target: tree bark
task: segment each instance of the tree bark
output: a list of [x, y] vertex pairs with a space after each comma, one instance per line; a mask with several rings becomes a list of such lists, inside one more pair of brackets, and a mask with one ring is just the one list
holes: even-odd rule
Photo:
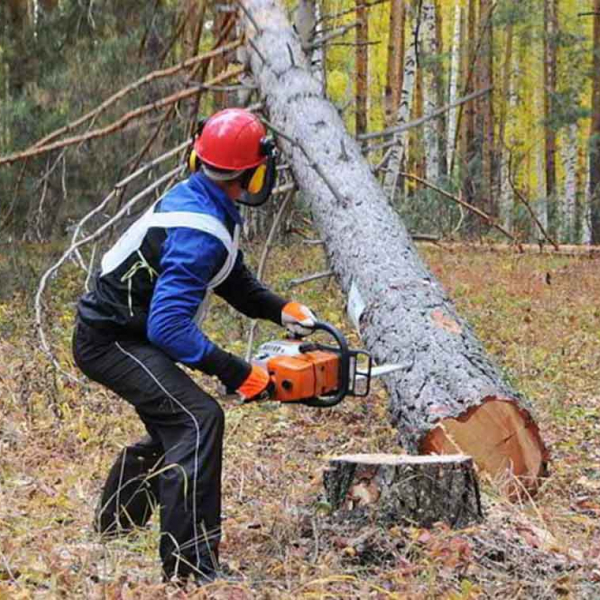
[[565, 174], [564, 187], [564, 191], [560, 203], [560, 241], [566, 243], [574, 241], [573, 237], [575, 224], [575, 210], [577, 198], [577, 174], [578, 152], [578, 127], [577, 123], [572, 123], [566, 128], [562, 147], [563, 162]]
[[[535, 211], [536, 217], [543, 228], [547, 230], [548, 226], [548, 204], [549, 198], [547, 194], [548, 188], [546, 181], [546, 176], [548, 175], [547, 152], [546, 154], [547, 147], [545, 144], [544, 148], [540, 148], [536, 153], [537, 187], [537, 198], [535, 204]], [[539, 114], [544, 114], [544, 105], [546, 94], [543, 90], [534, 98], [535, 113]], [[538, 240], [544, 239], [541, 233], [536, 227], [534, 233]]]
[[[428, 116], [438, 108], [437, 104], [439, 96], [438, 91], [439, 80], [437, 74], [439, 67], [435, 61], [438, 55], [438, 46], [436, 20], [436, 7], [433, 0], [425, 0], [422, 9], [423, 16], [422, 20], [423, 36], [423, 56], [425, 64], [423, 71], [423, 84], [424, 116]], [[425, 179], [437, 184], [441, 174], [438, 129], [438, 120], [431, 120], [424, 124]]]
[[557, 88], [557, 43], [556, 39], [558, 34], [557, 5], [555, 0], [544, 0], [544, 109], [545, 167], [546, 195], [548, 203], [556, 196], [556, 132], [552, 122], [554, 115], [553, 103]]
[[[479, 190], [480, 200], [478, 204], [484, 211], [491, 215], [497, 215], [497, 210], [492, 193], [493, 187], [494, 137], [493, 92], [481, 97], [477, 102], [477, 127], [481, 133], [480, 147], [482, 168]], [[492, 0], [480, 0], [479, 17], [479, 33], [481, 40], [479, 52], [477, 73], [478, 89], [484, 89], [493, 86], [493, 31], [491, 15], [493, 8]]]
[[359, 25], [356, 30], [356, 102], [355, 125], [356, 135], [366, 133], [368, 128], [368, 104], [369, 54], [369, 46], [368, 11], [364, 4], [364, 0], [355, 0], [356, 4], [356, 15]]
[[[416, 13], [414, 18], [410, 45], [405, 56], [403, 75], [403, 82], [399, 107], [396, 117], [395, 126], [401, 126], [410, 120], [417, 70], [417, 63], [421, 15], [421, 0], [418, 0]], [[384, 191], [390, 199], [394, 199], [403, 162], [405, 157], [408, 133], [394, 134], [395, 146], [392, 147], [383, 184]]]
[[[460, 1], [456, 0], [454, 12], [454, 26], [452, 38], [449, 85], [449, 104], [454, 103], [458, 97], [458, 86], [460, 70], [461, 25], [461, 8]], [[454, 163], [454, 157], [456, 138], [458, 109], [453, 109], [448, 113], [447, 138], [447, 144], [446, 151], [448, 176], [453, 176], [450, 172]]]
[[404, 50], [405, 35], [404, 31], [405, 27], [405, 17], [406, 11], [405, 0], [392, 0], [390, 8], [390, 25], [389, 29], [385, 95], [385, 117], [386, 125], [389, 126], [393, 124], [398, 111], [403, 78]]
[[591, 210], [591, 219], [592, 239], [594, 244], [600, 244], [600, 0], [594, 0], [593, 51], [592, 90], [592, 108], [589, 149], [589, 194]]
[[[472, 102], [467, 104], [464, 108], [464, 116], [462, 120], [462, 160], [463, 164], [462, 191], [463, 199], [470, 204], [477, 205], [478, 201], [476, 194], [476, 188], [478, 176], [476, 167], [477, 163], [476, 157], [478, 148], [475, 136], [476, 103]], [[469, 0], [466, 19], [466, 33], [463, 54], [463, 75], [465, 79], [464, 92], [466, 96], [474, 91], [472, 71], [474, 67], [476, 52], [476, 28], [477, 6], [475, 0]], [[466, 218], [467, 226], [467, 235], [473, 236], [478, 233], [480, 222], [468, 214]]]
[[591, 157], [588, 152], [586, 159], [586, 164], [583, 205], [581, 209], [581, 228], [579, 240], [581, 244], [590, 245], [593, 243], [592, 226], [592, 214], [591, 191]]
[[447, 456], [407, 456], [388, 454], [359, 454], [334, 457], [329, 462], [329, 469], [324, 472], [324, 484], [327, 498], [334, 511], [346, 522], [376, 521], [384, 525], [392, 525], [402, 521], [422, 527], [430, 527], [437, 522], [444, 522], [452, 527], [461, 528], [483, 519], [478, 483], [472, 459], [463, 455]]
[[498, 146], [497, 154], [500, 162], [500, 170], [497, 187], [499, 202], [499, 215], [502, 225], [509, 230], [512, 228], [512, 219], [513, 199], [509, 179], [509, 155], [506, 137], [508, 106], [513, 107], [515, 103], [514, 90], [514, 79], [512, 71], [513, 55], [513, 25], [509, 24], [506, 29], [506, 34], [504, 60], [502, 70], [502, 94], [500, 100]]
[[277, 141], [288, 157], [298, 184], [311, 209], [330, 261], [343, 290], [362, 298], [360, 325], [363, 342], [378, 363], [391, 362], [402, 364], [402, 369], [386, 377], [392, 421], [397, 425], [402, 446], [410, 452], [455, 454], [458, 450], [473, 457], [482, 468], [499, 477], [511, 492], [525, 487], [534, 492], [544, 472], [548, 455], [528, 405], [502, 377], [464, 320], [458, 315], [446, 293], [421, 260], [397, 212], [393, 210], [354, 139], [347, 132], [335, 107], [321, 96], [319, 83], [311, 76], [305, 56], [277, 0], [244, 0], [244, 5], [252, 15], [257, 27], [244, 15], [245, 30], [260, 53], [251, 52], [251, 67], [273, 126], [282, 134]]

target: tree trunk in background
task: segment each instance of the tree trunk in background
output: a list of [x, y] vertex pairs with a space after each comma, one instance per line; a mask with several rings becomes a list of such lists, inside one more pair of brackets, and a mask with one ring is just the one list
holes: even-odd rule
[[600, 0], [594, 0], [593, 51], [592, 90], [592, 100], [591, 104], [592, 110], [589, 149], [590, 156], [589, 173], [589, 183], [592, 225], [592, 239], [594, 244], [600, 244]]
[[368, 26], [368, 11], [364, 4], [364, 0], [356, 0], [356, 18], [359, 24], [356, 30], [356, 54], [355, 58], [356, 66], [356, 101], [355, 124], [355, 134], [359, 135], [367, 132], [368, 126], [368, 112], [369, 48], [368, 43], [369, 39]]
[[[421, 70], [423, 81], [423, 99], [424, 103], [423, 112], [425, 116], [430, 115], [437, 107], [439, 94], [438, 89], [439, 80], [437, 74], [439, 67], [436, 61], [438, 54], [438, 46], [436, 20], [436, 8], [433, 0], [424, 0], [422, 8], [422, 28], [423, 50], [422, 63], [425, 67]], [[438, 123], [437, 118], [424, 123], [423, 137], [425, 160], [425, 179], [437, 184], [441, 175], [438, 130]]]
[[[213, 38], [216, 40], [222, 36], [228, 26], [230, 21], [234, 16], [233, 7], [233, 0], [220, 0], [213, 3]], [[212, 70], [213, 76], [217, 75], [225, 70], [230, 58], [226, 55], [220, 55], [212, 59]], [[215, 111], [225, 108], [229, 105], [227, 93], [220, 91], [213, 94]], [[228, 39], [234, 39], [231, 35], [222, 41], [225, 45]]]
[[[8, 18], [10, 25], [9, 31], [11, 39], [14, 40], [16, 56], [20, 56], [25, 53], [19, 51], [24, 45], [28, 43], [27, 36], [27, 30], [30, 23], [30, 17], [28, 7], [28, 0], [8, 0], [7, 4], [8, 10]], [[25, 65], [21, 64], [18, 68], [11, 69], [8, 74], [9, 78], [9, 90], [20, 93], [27, 79], [28, 70]]]
[[[391, 362], [402, 364], [402, 369], [389, 375], [385, 382], [390, 394], [390, 412], [404, 447], [411, 452], [454, 454], [460, 451], [472, 456], [481, 468], [500, 478], [513, 493], [523, 487], [535, 491], [545, 470], [547, 453], [527, 404], [504, 380], [468, 326], [458, 314], [443, 289], [418, 256], [411, 238], [371, 171], [357, 143], [347, 132], [337, 109], [320, 95], [320, 84], [311, 75], [307, 61], [280, 5], [274, 0], [242, 0], [258, 25], [258, 31], [244, 15], [245, 33], [252, 37], [264, 60], [255, 52], [251, 52], [251, 66], [271, 122], [286, 135], [277, 140], [290, 162], [296, 179], [311, 210], [332, 266], [343, 291], [361, 299], [363, 309], [359, 318], [363, 343], [378, 363]], [[520, 478], [517, 485], [511, 475]]]
[[[493, 111], [493, 91], [477, 100], [477, 109], [476, 128], [481, 137], [478, 146], [481, 157], [481, 166], [480, 181], [477, 187], [479, 191], [479, 200], [478, 205], [487, 213], [493, 215], [497, 214], [497, 208], [492, 194], [493, 186], [494, 128]], [[493, 0], [480, 0], [479, 9], [479, 36], [481, 40], [477, 61], [476, 76], [478, 90], [493, 86], [493, 32], [491, 15]]]
[[[461, 9], [460, 0], [456, 0], [454, 12], [454, 24], [450, 57], [449, 98], [449, 103], [454, 103], [458, 97], [458, 87], [460, 71], [461, 28]], [[454, 109], [448, 112], [447, 131], [447, 147], [446, 152], [448, 168], [448, 176], [453, 175], [450, 171], [454, 163], [454, 158], [457, 130], [457, 125], [458, 109]]]
[[[438, 148], [440, 160], [440, 177], [446, 176], [448, 170], [446, 152], [446, 142], [445, 138], [447, 114], [444, 113], [435, 119]], [[447, 95], [446, 82], [445, 61], [439, 60], [435, 69], [434, 74], [436, 80], [437, 106], [441, 108], [446, 102]], [[437, 49], [438, 57], [443, 57], [445, 53], [443, 42], [442, 3], [438, 0], [434, 0], [436, 15], [436, 31]]]
[[545, 144], [544, 148], [545, 166], [545, 178], [546, 184], [545, 191], [548, 203], [553, 201], [556, 197], [556, 131], [552, 121], [555, 116], [553, 106], [557, 88], [557, 37], [558, 33], [557, 0], [544, 0], [544, 82], [544, 134]]
[[385, 95], [385, 120], [387, 126], [391, 126], [398, 112], [401, 92], [403, 85], [404, 47], [405, 41], [405, 17], [406, 13], [405, 0], [392, 0], [390, 8], [390, 22], [388, 42]]
[[512, 73], [513, 51], [513, 27], [510, 23], [506, 29], [506, 36], [504, 60], [502, 71], [502, 90], [500, 101], [498, 144], [497, 155], [500, 161], [500, 172], [497, 185], [499, 204], [499, 215], [502, 225], [509, 231], [512, 227], [513, 196], [509, 180], [509, 153], [507, 147], [506, 133], [507, 119], [507, 106], [514, 106], [513, 82]]
[[[462, 122], [462, 170], [462, 196], [465, 201], [474, 206], [477, 202], [476, 192], [477, 166], [477, 143], [475, 137], [475, 102], [470, 102], [465, 105]], [[477, 9], [476, 0], [469, 0], [468, 7], [466, 41], [463, 52], [463, 74], [466, 81], [463, 90], [464, 96], [472, 93], [474, 89], [472, 69], [475, 61], [476, 43], [476, 23]], [[480, 221], [472, 214], [468, 213], [465, 220], [467, 225], [467, 235], [474, 236], [479, 233]]]
[[588, 153], [586, 157], [586, 164], [583, 205], [581, 211], [581, 222], [580, 243], [588, 245], [592, 243], [593, 236], [592, 233], [592, 213], [591, 190], [591, 155]]
[[184, 14], [188, 15], [187, 21], [185, 25], [183, 40], [183, 53], [185, 58], [192, 57], [198, 52], [198, 48], [204, 23], [206, 8], [208, 0], [186, 0], [184, 7]]
[[573, 123], [566, 128], [562, 149], [562, 154], [565, 173], [564, 191], [560, 203], [560, 241], [567, 243], [574, 241], [575, 212], [577, 194], [577, 174], [578, 152], [578, 128], [577, 123]]
[[[405, 55], [403, 75], [403, 82], [399, 107], [394, 125], [399, 126], [408, 122], [410, 118], [414, 92], [417, 69], [417, 61], [421, 15], [419, 10], [422, 3], [418, 0], [416, 12], [414, 18], [410, 45]], [[399, 175], [405, 156], [408, 136], [406, 132], [393, 135], [394, 145], [391, 150], [384, 179], [383, 188], [386, 195], [393, 201], [395, 197], [399, 179]]]
[[58, 0], [38, 0], [39, 6], [46, 12], [51, 12], [56, 8], [58, 7]]
[[[535, 204], [535, 209], [536, 216], [541, 225], [546, 229], [548, 228], [548, 200], [546, 180], [547, 171], [546, 166], [546, 148], [534, 149], [535, 155], [535, 166], [537, 174], [537, 188], [536, 192], [537, 198]], [[546, 94], [542, 87], [534, 97], [535, 114], [543, 114], [543, 106]], [[543, 241], [543, 235], [536, 226], [532, 223], [534, 238], [539, 241]]]
[[[404, 165], [405, 169], [421, 178], [425, 178], [425, 156], [423, 140], [424, 136], [422, 130], [416, 129], [408, 133], [407, 140], [407, 146], [404, 155], [405, 156]], [[423, 116], [424, 97], [423, 90], [423, 70], [421, 67], [421, 62], [419, 59], [416, 75], [413, 103], [410, 120], [414, 120]], [[413, 182], [408, 182], [412, 185]]]

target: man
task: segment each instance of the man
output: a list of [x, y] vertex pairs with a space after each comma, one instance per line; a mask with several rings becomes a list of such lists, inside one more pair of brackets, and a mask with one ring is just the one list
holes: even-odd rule
[[254, 115], [242, 109], [226, 109], [208, 119], [195, 141], [190, 164], [195, 173], [174, 187], [133, 224], [103, 258], [93, 291], [80, 298], [74, 341], [74, 359], [83, 372], [133, 404], [149, 435], [123, 451], [111, 469], [103, 493], [96, 524], [102, 534], [117, 534], [146, 523], [155, 505], [160, 505], [161, 536], [160, 551], [165, 579], [194, 577], [201, 581], [211, 581], [219, 575], [218, 548], [221, 532], [221, 475], [224, 415], [220, 405], [185, 373], [176, 362], [218, 377], [222, 383], [248, 401], [263, 394], [270, 384], [267, 372], [219, 348], [203, 334], [197, 323], [211, 289], [246, 316], [270, 320], [305, 335], [314, 323], [314, 314], [301, 304], [284, 300], [261, 285], [245, 266], [238, 245], [241, 218], [235, 202], [270, 192], [274, 165], [264, 127]]

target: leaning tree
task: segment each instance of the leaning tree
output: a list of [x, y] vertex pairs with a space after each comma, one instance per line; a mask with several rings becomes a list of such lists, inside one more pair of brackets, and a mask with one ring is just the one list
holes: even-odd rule
[[386, 385], [390, 395], [390, 411], [403, 447], [414, 453], [466, 453], [473, 456], [479, 467], [496, 477], [512, 492], [522, 489], [535, 492], [546, 469], [548, 454], [528, 404], [504, 379], [466, 322], [459, 316], [444, 290], [422, 261], [403, 223], [388, 201], [356, 141], [348, 133], [336, 108], [324, 98], [321, 87], [312, 75], [299, 40], [278, 0], [239, 0], [248, 51], [248, 63], [265, 104], [269, 122], [289, 160], [298, 185], [312, 210], [332, 267], [359, 318], [361, 337], [378, 362], [398, 362], [403, 368], [387, 377]]

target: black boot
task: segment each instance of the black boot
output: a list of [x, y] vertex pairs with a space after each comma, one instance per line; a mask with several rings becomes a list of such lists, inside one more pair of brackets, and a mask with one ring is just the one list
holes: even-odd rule
[[152, 474], [162, 460], [162, 446], [154, 441], [149, 435], [139, 442], [123, 450], [111, 468], [103, 489], [102, 495], [95, 511], [94, 529], [104, 537], [115, 537], [128, 534], [137, 527], [144, 527], [149, 520], [154, 509], [158, 504], [159, 491], [158, 476]]

